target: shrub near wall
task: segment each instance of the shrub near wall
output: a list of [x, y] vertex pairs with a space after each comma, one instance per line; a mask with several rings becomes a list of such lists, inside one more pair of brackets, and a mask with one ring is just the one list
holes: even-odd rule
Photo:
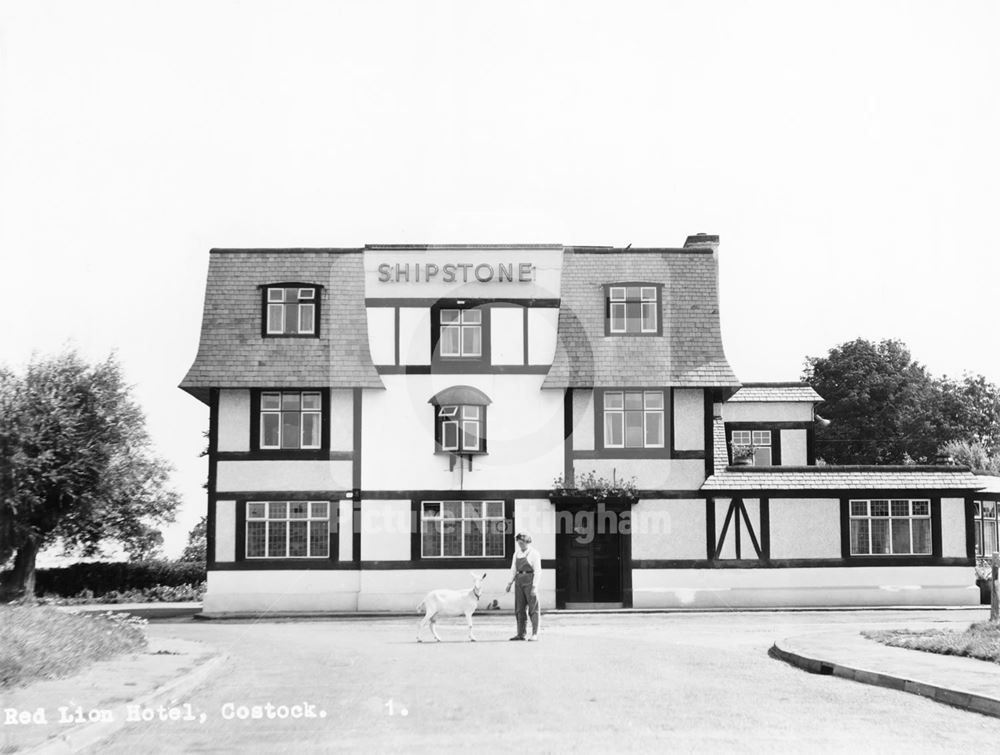
[[145, 590], [159, 586], [174, 587], [185, 585], [198, 585], [206, 580], [206, 564], [196, 562], [149, 561], [145, 562], [95, 563], [80, 563], [65, 567], [38, 570], [36, 574], [36, 595], [57, 595], [63, 597], [73, 597], [88, 589], [96, 597], [112, 592], [123, 592], [135, 590]]

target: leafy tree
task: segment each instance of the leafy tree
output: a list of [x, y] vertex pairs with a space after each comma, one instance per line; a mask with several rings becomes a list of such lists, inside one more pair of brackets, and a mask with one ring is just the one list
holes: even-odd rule
[[860, 338], [832, 348], [826, 357], [807, 358], [804, 377], [825, 400], [819, 411], [832, 424], [817, 428], [817, 455], [830, 464], [877, 464], [932, 463], [946, 443], [962, 440], [981, 444], [989, 455], [1000, 447], [1000, 391], [981, 376], [966, 375], [961, 381], [933, 377], [924, 366], [914, 360], [904, 343], [890, 339], [875, 343]]
[[198, 523], [189, 532], [187, 545], [179, 559], [182, 562], [205, 562], [207, 551], [207, 516], [202, 516]]
[[982, 444], [974, 441], [960, 440], [953, 440], [943, 445], [941, 449], [942, 454], [948, 456], [957, 464], [968, 467], [975, 471], [987, 473], [993, 475], [1000, 475], [1000, 457], [989, 455]]
[[0, 567], [13, 558], [13, 568], [3, 574], [0, 595], [7, 599], [33, 595], [35, 561], [39, 550], [59, 540], [66, 550], [95, 556], [104, 540], [113, 539], [136, 551], [149, 543], [152, 523], [171, 520], [180, 499], [167, 485], [169, 466], [153, 454], [142, 411], [134, 401], [114, 356], [91, 367], [72, 350], [59, 355], [30, 362], [22, 378], [6, 370], [0, 372]]

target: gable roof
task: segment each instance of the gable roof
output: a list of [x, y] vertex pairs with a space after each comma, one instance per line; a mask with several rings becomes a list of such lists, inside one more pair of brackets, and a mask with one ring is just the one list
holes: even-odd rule
[[801, 402], [818, 403], [824, 399], [807, 383], [745, 383], [733, 396], [728, 399], [728, 403], [741, 402]]
[[[211, 250], [198, 355], [179, 386], [206, 402], [209, 388], [330, 387], [384, 388], [369, 353], [362, 250], [306, 249], [266, 250]], [[284, 282], [312, 283], [320, 287], [319, 338], [262, 337], [262, 286]]]
[[[622, 249], [567, 247], [563, 259], [557, 345], [553, 363], [544, 381], [542, 388], [641, 387], [672, 386], [709, 387], [739, 387], [740, 383], [726, 359], [722, 344], [719, 314], [717, 261], [710, 249]], [[605, 336], [604, 284], [639, 281], [663, 284], [660, 315], [663, 326], [663, 337]]]

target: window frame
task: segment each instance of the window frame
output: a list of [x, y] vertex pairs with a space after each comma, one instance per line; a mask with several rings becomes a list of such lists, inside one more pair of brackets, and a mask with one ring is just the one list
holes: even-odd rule
[[[510, 526], [507, 503], [504, 499], [462, 499], [433, 498], [418, 500], [416, 504], [418, 515], [417, 527], [418, 549], [416, 554], [419, 560], [437, 562], [450, 559], [465, 562], [478, 559], [485, 559], [505, 561], [511, 557], [511, 550], [508, 543]], [[448, 521], [459, 523], [460, 534], [459, 539], [462, 551], [460, 555], [444, 554], [445, 538], [443, 527], [439, 532], [439, 554], [427, 554], [424, 549], [425, 541], [425, 522], [439, 522], [443, 524]], [[483, 553], [465, 555], [466, 539], [463, 523], [467, 521], [475, 521], [483, 523], [480, 529], [482, 537]], [[498, 522], [502, 524], [502, 536], [503, 554], [485, 555], [487, 530], [485, 522]], [[446, 504], [459, 504], [460, 516], [450, 518], [444, 516]], [[466, 516], [468, 504], [480, 504], [482, 513], [477, 517]], [[486, 516], [488, 504], [499, 504], [500, 515]], [[438, 516], [427, 516], [427, 504], [438, 504]]]
[[[475, 404], [444, 404], [442, 405], [432, 405], [434, 412], [434, 425], [435, 453], [442, 454], [469, 455], [487, 455], [487, 406]], [[465, 446], [465, 423], [478, 423], [478, 448], [470, 449]], [[457, 447], [451, 449], [450, 444], [445, 443], [446, 426], [455, 425]], [[471, 410], [475, 410], [478, 416], [473, 419]], [[467, 410], [470, 416], [466, 417]]]
[[[939, 537], [935, 534], [940, 528], [939, 501], [935, 505], [935, 499], [926, 496], [908, 497], [890, 495], [881, 497], [861, 498], [851, 497], [845, 499], [847, 519], [845, 530], [847, 541], [845, 548], [848, 557], [854, 559], [925, 559], [939, 557]], [[887, 541], [889, 550], [876, 553], [873, 549], [873, 521], [887, 522]], [[909, 523], [907, 529], [910, 552], [896, 552], [895, 547], [895, 532], [892, 523], [905, 520]], [[927, 551], [915, 552], [913, 547], [914, 539], [914, 521], [927, 521]], [[867, 533], [868, 552], [855, 552], [855, 541], [853, 523], [863, 521], [868, 522]], [[872, 503], [886, 503], [886, 515], [872, 513]], [[907, 515], [894, 513], [894, 503], [907, 503]], [[914, 504], [926, 504], [926, 514], [914, 514]], [[865, 514], [855, 514], [855, 504], [865, 504]]]
[[[471, 299], [439, 299], [430, 308], [430, 327], [431, 365], [441, 368], [456, 368], [460, 371], [469, 367], [479, 368], [491, 365], [491, 307], [489, 302], [483, 300]], [[466, 355], [461, 353], [464, 345], [464, 328], [476, 327], [475, 322], [463, 323], [464, 313], [473, 310], [480, 312], [480, 353], [476, 355]], [[459, 355], [441, 355], [442, 337], [442, 327], [459, 327]], [[442, 323], [442, 313], [449, 310], [460, 310], [460, 319], [458, 323]]]
[[[322, 296], [324, 287], [320, 284], [301, 282], [276, 282], [260, 285], [262, 303], [261, 316], [261, 336], [266, 339], [279, 338], [320, 338], [320, 321]], [[313, 328], [311, 332], [305, 333], [301, 332], [291, 333], [285, 332], [288, 320], [288, 308], [291, 303], [287, 301], [287, 290], [297, 289], [295, 302], [296, 312], [295, 317], [297, 330], [301, 325], [303, 308], [308, 307], [312, 309]], [[281, 330], [271, 330], [270, 325], [270, 306], [280, 304], [283, 308]], [[282, 291], [282, 300], [272, 299], [272, 292]], [[310, 289], [313, 295], [303, 297], [302, 292]]]
[[[663, 284], [650, 281], [625, 281], [603, 284], [605, 337], [655, 337], [663, 335], [664, 306], [663, 297]], [[639, 331], [628, 331], [627, 304], [639, 304]], [[643, 305], [653, 302], [656, 320], [655, 327], [647, 328], [644, 322]], [[619, 306], [625, 306], [624, 329], [615, 329], [614, 309]], [[639, 288], [639, 299], [628, 299], [628, 288]], [[645, 292], [649, 289], [654, 289], [655, 299], [647, 299]], [[618, 290], [623, 292], [618, 297]]]
[[[770, 464], [759, 464], [755, 453], [752, 466], [781, 466], [782, 462], [781, 447], [781, 427], [768, 423], [746, 422], [727, 422], [725, 426], [727, 459], [729, 465], [733, 465], [732, 450], [733, 445], [744, 445], [735, 442], [734, 437], [736, 433], [750, 433], [751, 441], [750, 445], [755, 448], [770, 448]], [[754, 444], [754, 434], [768, 432], [770, 436], [770, 446]], [[809, 457], [807, 452], [807, 462]]]
[[[974, 552], [977, 557], [989, 558], [994, 550], [1000, 549], [1000, 500], [988, 498], [974, 498], [973, 503], [973, 509], [972, 513], [974, 536]], [[986, 527], [991, 527], [993, 536], [994, 549], [985, 553]], [[991, 517], [986, 517], [987, 503], [994, 513]]]
[[[329, 388], [284, 387], [282, 388], [259, 388], [251, 389], [250, 412], [250, 454], [253, 458], [268, 459], [302, 459], [325, 460], [329, 458], [331, 426], [330, 392]], [[281, 409], [264, 409], [264, 399], [267, 394], [299, 394], [300, 398], [299, 414], [310, 413], [319, 413], [319, 446], [292, 448], [280, 447], [280, 437], [278, 447], [263, 445], [263, 432], [264, 414], [278, 413], [282, 414], [287, 410]], [[302, 397], [305, 393], [319, 395], [320, 407], [318, 411], [302, 408]], [[279, 421], [279, 433], [283, 432], [284, 421]], [[300, 442], [303, 424], [300, 418], [299, 424]]]
[[[599, 388], [594, 390], [594, 452], [602, 458], [673, 458], [673, 396], [672, 389], [668, 387], [627, 387]], [[626, 446], [626, 418], [624, 414], [628, 411], [641, 411], [643, 422], [642, 428], [643, 446]], [[621, 413], [622, 445], [610, 445], [606, 444], [607, 416], [608, 412]], [[649, 413], [659, 413], [662, 418], [662, 444], [646, 445], [647, 417]], [[625, 409], [625, 394], [633, 394], [638, 393], [643, 395], [643, 409]], [[661, 408], [646, 408], [646, 394], [660, 394], [662, 401]], [[607, 408], [608, 394], [622, 394], [622, 409]]]
[[[237, 560], [259, 564], [275, 564], [287, 562], [306, 564], [322, 565], [337, 561], [339, 537], [337, 523], [339, 512], [339, 502], [335, 497], [327, 500], [307, 499], [289, 499], [278, 496], [274, 497], [245, 499], [238, 502], [240, 543]], [[306, 522], [306, 555], [291, 555], [291, 522]], [[312, 522], [326, 522], [326, 555], [310, 555], [313, 545]], [[270, 555], [268, 551], [271, 545], [271, 522], [284, 523], [284, 555]], [[264, 523], [264, 555], [250, 555], [251, 538], [250, 534], [251, 524]], [[305, 505], [306, 512], [304, 517], [292, 517], [291, 512], [293, 505]], [[270, 517], [272, 505], [284, 505], [284, 517]], [[326, 516], [313, 516], [314, 504], [326, 504]], [[252, 507], [264, 506], [265, 516], [251, 516]]]

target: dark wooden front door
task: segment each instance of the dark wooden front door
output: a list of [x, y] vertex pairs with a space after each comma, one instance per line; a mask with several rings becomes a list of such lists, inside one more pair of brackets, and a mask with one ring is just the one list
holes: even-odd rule
[[[628, 535], [617, 530], [605, 531], [592, 527], [584, 528], [566, 526], [565, 531], [557, 530], [556, 540], [557, 572], [556, 576], [557, 606], [564, 607], [568, 604], [583, 603], [629, 603], [625, 584], [630, 567]], [[570, 513], [576, 513], [580, 509], [573, 509]]]

